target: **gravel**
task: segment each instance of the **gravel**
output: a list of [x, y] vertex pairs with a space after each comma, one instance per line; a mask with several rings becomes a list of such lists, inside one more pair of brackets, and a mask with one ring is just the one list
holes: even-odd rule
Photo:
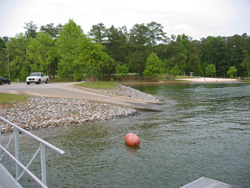
[[161, 102], [161, 99], [158, 98], [154, 96], [140, 91], [126, 86], [120, 85], [119, 84], [118, 89], [103, 90], [99, 89], [98, 91], [103, 92], [105, 92], [112, 95], [123, 96], [131, 97], [134, 98], [139, 99], [148, 100], [156, 102]]

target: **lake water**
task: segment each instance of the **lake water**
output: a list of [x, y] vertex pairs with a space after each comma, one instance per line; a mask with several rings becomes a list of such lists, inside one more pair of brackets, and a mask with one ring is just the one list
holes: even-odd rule
[[[203, 176], [246, 188], [250, 186], [250, 84], [182, 84], [180, 85], [137, 86], [136, 89], [158, 96], [166, 101], [166, 105], [155, 106], [160, 112], [143, 112], [139, 115], [132, 117], [88, 124], [46, 129], [31, 132], [64, 150], [66, 154], [62, 156], [46, 148], [48, 182], [48, 186], [53, 188], [62, 187], [166, 187], [174, 188], [182, 186]], [[23, 135], [20, 136], [21, 147], [27, 151], [22, 155], [24, 161], [35, 152], [37, 145]], [[124, 144], [124, 136], [131, 131], [140, 137], [140, 147], [129, 147]], [[29, 181], [29, 177], [24, 176], [20, 182], [26, 187], [36, 187], [33, 181]], [[31, 168], [39, 175], [39, 156]]]

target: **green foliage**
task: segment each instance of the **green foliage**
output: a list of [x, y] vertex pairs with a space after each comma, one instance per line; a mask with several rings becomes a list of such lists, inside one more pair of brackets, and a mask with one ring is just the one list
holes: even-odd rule
[[25, 23], [26, 26], [23, 28], [27, 30], [25, 33], [26, 37], [29, 38], [29, 37], [36, 38], [37, 34], [37, 29], [38, 29], [37, 25], [32, 22], [34, 21], [32, 21], [28, 23]]
[[3, 40], [0, 36], [0, 68], [1, 66], [0, 71], [0, 75], [7, 77], [8, 73], [8, 64], [7, 53], [6, 42], [4, 41], [4, 37]]
[[121, 78], [125, 78], [125, 77], [127, 74], [129, 70], [126, 64], [122, 65], [118, 64], [116, 67], [116, 72], [118, 75], [119, 73]]
[[6, 42], [4, 41], [4, 37], [3, 40], [0, 36], [0, 49], [6, 49]]
[[37, 35], [37, 38], [30, 38], [30, 40], [29, 44], [27, 48], [27, 52], [28, 58], [33, 63], [29, 65], [31, 72], [37, 72], [35, 71], [43, 72], [47, 72], [48, 75], [50, 75], [49, 69], [49, 65], [54, 59], [54, 53], [55, 55], [54, 46], [54, 41], [49, 34], [45, 34], [41, 32], [40, 31]]
[[30, 75], [29, 74], [29, 67], [31, 63], [28, 60], [26, 51], [29, 43], [29, 39], [28, 39], [21, 33], [22, 34], [18, 34], [15, 38], [11, 38], [7, 44], [9, 52], [10, 64], [11, 74], [12, 78], [20, 78], [21, 80], [25, 80], [26, 76]]
[[[102, 44], [98, 43], [93, 43], [89, 40], [88, 44], [84, 50], [83, 51], [83, 56], [81, 56], [81, 59], [84, 61], [86, 61], [88, 66], [90, 65], [91, 67], [91, 78], [92, 82], [94, 81], [93, 77], [93, 73], [95, 66], [97, 71], [98, 71], [100, 66], [104, 65], [108, 65], [109, 61], [113, 61], [104, 51], [105, 47]], [[98, 73], [97, 74], [98, 76]]]
[[167, 40], [166, 34], [163, 30], [163, 26], [162, 25], [158, 23], [153, 21], [154, 22], [150, 22], [152, 23], [147, 24], [147, 26], [149, 29], [149, 36], [150, 42], [152, 46], [156, 46], [158, 41], [166, 42]]
[[53, 23], [51, 23], [44, 26], [43, 24], [40, 29], [41, 32], [49, 34], [53, 39], [57, 37], [60, 33], [60, 32], [62, 29], [62, 25], [60, 24], [57, 26], [55, 28]]
[[151, 48], [149, 35], [150, 31], [149, 28], [143, 24], [135, 24], [131, 30], [130, 29], [129, 38], [129, 45], [131, 45], [131, 48], [128, 54], [128, 56], [127, 58], [131, 67], [131, 70], [137, 72], [135, 73], [139, 74], [139, 78], [141, 79], [142, 72], [143, 72], [145, 68], [145, 64], [146, 60], [149, 55], [149, 50], [151, 54], [150, 46]]
[[230, 75], [230, 78], [233, 78], [233, 75], [237, 72], [237, 68], [236, 70], [235, 66], [231, 66], [227, 72], [228, 75]]
[[103, 23], [98, 23], [97, 25], [93, 25], [90, 31], [89, 30], [89, 35], [97, 42], [102, 44], [103, 43], [105, 42], [106, 34], [106, 28]]
[[163, 65], [161, 60], [158, 58], [156, 54], [152, 52], [147, 59], [146, 64], [145, 71], [144, 69], [143, 75], [146, 77], [150, 76], [148, 77], [156, 76], [157, 74], [161, 74], [162, 72]]
[[212, 64], [210, 64], [206, 67], [205, 72], [206, 70], [206, 75], [208, 76], [212, 75], [211, 76], [215, 74], [216, 70], [215, 71], [215, 66]]
[[79, 73], [84, 71], [83, 70], [84, 62], [79, 60], [84, 52], [80, 52], [80, 49], [84, 49], [88, 42], [85, 35], [83, 34], [82, 34], [80, 26], [75, 23], [71, 18], [68, 23], [64, 25], [62, 31], [60, 32], [60, 36], [57, 37], [56, 46], [57, 52], [60, 58], [58, 66], [58, 73], [61, 78], [66, 78], [68, 75], [68, 79], [71, 80], [74, 76], [74, 74], [81, 74]]
[[209, 64], [213, 64], [215, 68], [209, 75], [214, 75], [218, 77], [226, 77], [227, 71], [231, 66], [235, 66], [238, 76], [249, 76], [250, 68], [250, 37], [246, 34], [227, 37], [217, 37], [209, 36], [200, 40], [194, 40], [190, 37], [184, 34], [175, 36], [167, 37], [160, 23], [154, 22], [143, 24], [136, 24], [129, 30], [124, 26], [118, 29], [112, 25], [109, 29], [102, 23], [93, 26], [88, 33], [91, 39], [84, 34], [80, 26], [76, 24], [73, 20], [69, 20], [64, 26], [60, 25], [56, 26], [52, 23], [40, 27], [40, 32], [37, 32], [38, 26], [32, 22], [25, 23], [25, 35], [21, 33], [12, 38], [10, 38], [8, 42], [7, 37], [0, 38], [0, 74], [8, 77], [8, 56], [10, 61], [11, 79], [20, 78], [22, 81], [32, 71], [41, 71], [45, 72], [53, 78], [57, 74], [61, 79], [76, 80], [83, 80], [83, 74], [89, 71], [92, 78], [95, 76], [97, 80], [101, 76], [115, 74], [117, 65], [126, 65], [130, 72], [136, 73], [136, 79], [141, 78], [142, 74], [146, 76], [152, 76], [161, 70], [154, 70], [156, 66], [151, 63], [147, 64], [147, 59], [153, 51], [162, 62], [161, 69], [167, 73], [175, 70], [177, 65], [183, 76], [187, 75], [191, 72], [198, 76], [206, 76], [206, 70]]
[[180, 74], [181, 72], [179, 65], [176, 64], [169, 72], [169, 73], [174, 75], [174, 77]]
[[246, 74], [249, 78], [250, 66], [250, 56], [248, 52], [246, 51], [248, 50], [243, 50], [244, 57], [245, 57], [241, 65], [242, 67], [246, 69]]
[[116, 28], [112, 25], [110, 28], [106, 29], [106, 32], [104, 36], [106, 37], [105, 47], [106, 51], [109, 55], [111, 57], [117, 62], [124, 62], [125, 64], [126, 55], [127, 31], [126, 27], [123, 27], [118, 29]]

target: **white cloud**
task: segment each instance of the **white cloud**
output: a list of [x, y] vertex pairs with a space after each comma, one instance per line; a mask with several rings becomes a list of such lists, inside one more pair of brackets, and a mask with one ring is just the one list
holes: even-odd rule
[[186, 24], [181, 24], [173, 26], [173, 29], [177, 30], [180, 31], [178, 30], [188, 31], [192, 31], [193, 29], [190, 25]]
[[[122, 2], [115, 0], [94, 0], [90, 1], [64, 0], [10, 0], [6, 1], [0, 1], [0, 7], [5, 7], [1, 13], [0, 22], [1, 27], [0, 36], [8, 35], [13, 37], [16, 33], [23, 32], [24, 22], [28, 22], [32, 21], [39, 26], [50, 23], [59, 24], [66, 24], [71, 17], [76, 23], [81, 26], [85, 33], [89, 31], [93, 25], [102, 22], [107, 27], [111, 26], [120, 27], [125, 25], [130, 29], [135, 23], [149, 23], [154, 20], [162, 25], [169, 36], [172, 34], [180, 34], [184, 33], [196, 39], [210, 35], [216, 36], [221, 35], [235, 34], [235, 32], [239, 34], [245, 32], [249, 33], [250, 29], [248, 23], [250, 3], [246, 0], [188, 0], [190, 1], [182, 0], [156, 0], [152, 1], [138, 0], [129, 0]], [[237, 27], [232, 26], [237, 24]]]

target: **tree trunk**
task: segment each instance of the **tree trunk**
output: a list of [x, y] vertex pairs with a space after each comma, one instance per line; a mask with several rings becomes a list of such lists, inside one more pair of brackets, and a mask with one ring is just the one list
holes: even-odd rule
[[136, 65], [136, 79], [135, 77], [136, 81], [138, 79], [137, 75], [138, 77], [138, 70]]
[[47, 66], [47, 74], [49, 77], [49, 79], [51, 79], [51, 75], [50, 71], [51, 67], [51, 63], [50, 62]]
[[98, 76], [98, 68], [97, 71], [97, 83], [99, 81]]
[[92, 84], [94, 82], [93, 77], [93, 62], [91, 62], [91, 76]]
[[70, 80], [70, 65], [69, 67], [69, 82]]
[[141, 70], [139, 65], [139, 81], [141, 81]]
[[25, 77], [25, 69], [23, 65], [23, 78], [22, 81]]

